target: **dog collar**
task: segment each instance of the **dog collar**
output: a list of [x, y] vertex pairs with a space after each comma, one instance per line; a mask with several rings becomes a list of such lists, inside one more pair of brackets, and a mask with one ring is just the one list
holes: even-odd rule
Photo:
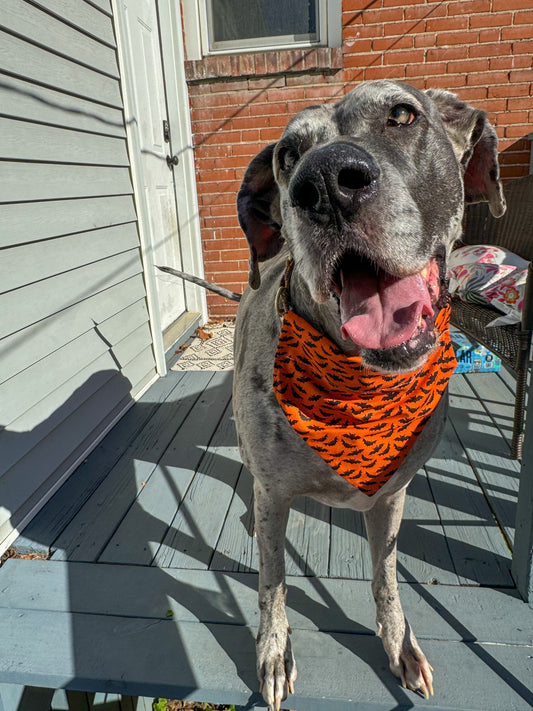
[[445, 391], [456, 364], [449, 333], [450, 307], [448, 303], [439, 313], [435, 321], [439, 342], [422, 367], [415, 372], [386, 374], [363, 368], [361, 356], [347, 356], [330, 340], [290, 309], [284, 315], [275, 360], [273, 385], [276, 397], [292, 428], [322, 459], [347, 481], [369, 496], [373, 495], [389, 480], [405, 459]]

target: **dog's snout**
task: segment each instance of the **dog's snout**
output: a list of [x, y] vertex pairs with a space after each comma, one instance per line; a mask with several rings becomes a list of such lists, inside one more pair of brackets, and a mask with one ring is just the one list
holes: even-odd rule
[[290, 186], [290, 196], [293, 206], [299, 207], [311, 216], [328, 214], [332, 210], [339, 211], [346, 220], [352, 217], [359, 207], [362, 200], [370, 195], [376, 184], [380, 173], [378, 165], [372, 156], [361, 148], [353, 144], [345, 142], [338, 142], [315, 149], [305, 157], [294, 176]]

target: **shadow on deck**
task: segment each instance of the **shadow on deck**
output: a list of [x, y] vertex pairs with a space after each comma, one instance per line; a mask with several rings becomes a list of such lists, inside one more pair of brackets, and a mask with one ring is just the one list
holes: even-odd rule
[[[40, 711], [43, 705], [20, 705], [18, 685], [144, 697], [156, 696], [238, 704], [245, 708], [260, 704], [254, 666], [254, 638], [258, 621], [256, 597], [258, 553], [253, 533], [252, 480], [239, 459], [231, 409], [232, 372], [172, 372], [151, 387], [53, 497], [16, 543], [18, 552], [40, 554], [44, 560], [9, 559], [0, 572], [1, 610], [0, 711]], [[520, 466], [508, 457], [512, 423], [512, 380], [507, 372], [455, 377], [451, 381], [451, 412], [445, 435], [432, 459], [410, 485], [399, 542], [398, 571], [404, 608], [436, 673], [436, 695], [428, 702], [401, 688], [391, 673], [376, 630], [370, 588], [371, 567], [361, 514], [300, 499], [292, 510], [287, 533], [288, 610], [299, 673], [296, 692], [283, 706], [304, 711], [427, 708], [502, 710], [529, 709], [533, 704], [532, 610], [518, 597], [510, 570]], [[121, 701], [125, 710], [142, 701]]]

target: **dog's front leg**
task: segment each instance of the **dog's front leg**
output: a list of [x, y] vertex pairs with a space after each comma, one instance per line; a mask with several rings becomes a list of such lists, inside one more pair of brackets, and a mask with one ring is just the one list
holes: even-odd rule
[[256, 645], [257, 657], [257, 670], [261, 692], [266, 702], [272, 709], [279, 710], [281, 702], [289, 692], [293, 693], [293, 685], [297, 675], [289, 637], [290, 632], [285, 607], [286, 590], [284, 553], [286, 528], [290, 507], [290, 501], [277, 497], [266, 491], [260, 482], [256, 478], [254, 486], [255, 527], [259, 549], [259, 598], [260, 622]]
[[378, 631], [389, 659], [391, 671], [402, 680], [402, 685], [413, 690], [420, 690], [426, 698], [433, 694], [432, 679], [432, 668], [423, 654], [402, 610], [399, 596], [396, 571], [396, 560], [397, 538], [401, 522], [405, 498], [405, 489], [393, 495], [379, 499], [370, 511], [364, 512], [373, 565], [373, 577], [372, 590], [376, 605]]

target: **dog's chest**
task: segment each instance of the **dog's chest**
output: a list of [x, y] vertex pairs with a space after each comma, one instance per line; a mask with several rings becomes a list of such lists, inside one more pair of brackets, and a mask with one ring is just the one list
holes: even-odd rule
[[413, 373], [389, 374], [377, 373], [363, 369], [359, 358], [347, 357], [333, 343], [293, 312], [288, 312], [285, 316], [277, 350], [274, 371], [274, 390], [278, 401], [292, 429], [338, 474], [364, 494], [372, 496], [392, 477], [402, 464], [440, 401], [456, 363], [448, 332], [449, 311], [443, 310], [439, 325], [440, 339], [439, 345], [421, 368]]

